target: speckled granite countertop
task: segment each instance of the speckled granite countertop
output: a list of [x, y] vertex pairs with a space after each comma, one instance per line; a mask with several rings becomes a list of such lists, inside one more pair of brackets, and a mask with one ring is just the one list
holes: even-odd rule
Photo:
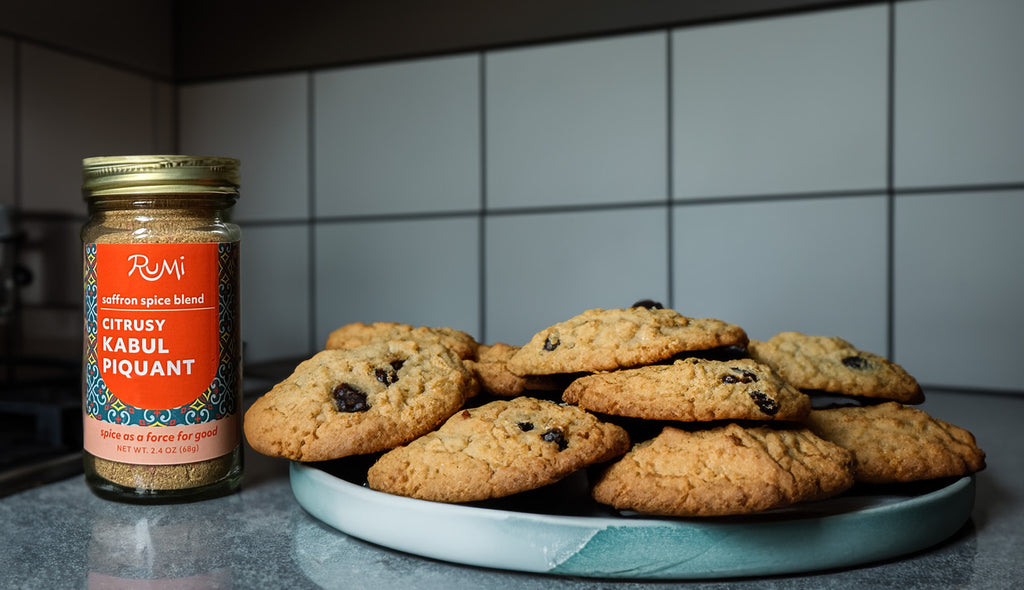
[[[0, 588], [405, 588], [454, 590], [464, 588], [659, 588], [675, 586], [672, 582], [610, 581], [503, 572], [439, 562], [374, 546], [327, 527], [306, 513], [295, 500], [289, 487], [287, 462], [264, 458], [247, 449], [246, 472], [241, 493], [201, 503], [163, 506], [120, 505], [93, 497], [79, 476], [0, 499]], [[976, 503], [971, 520], [953, 537], [928, 550], [896, 560], [841, 570], [788, 577], [680, 582], [680, 588], [856, 588], [899, 587], [903, 589], [948, 587], [990, 589], [1019, 587], [1024, 574], [1024, 396], [930, 392], [923, 408], [933, 415], [972, 430], [988, 456], [988, 468], [978, 475]]]

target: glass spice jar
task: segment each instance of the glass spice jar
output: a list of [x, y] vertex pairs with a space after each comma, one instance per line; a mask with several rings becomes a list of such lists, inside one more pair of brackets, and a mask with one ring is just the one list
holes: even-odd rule
[[182, 502], [219, 496], [238, 490], [242, 474], [239, 258], [240, 229], [228, 219], [239, 192], [238, 160], [227, 158], [156, 155], [85, 158], [83, 162], [83, 193], [90, 215], [82, 230], [84, 306], [83, 383], [83, 463], [86, 482], [96, 495], [108, 499], [139, 503]]

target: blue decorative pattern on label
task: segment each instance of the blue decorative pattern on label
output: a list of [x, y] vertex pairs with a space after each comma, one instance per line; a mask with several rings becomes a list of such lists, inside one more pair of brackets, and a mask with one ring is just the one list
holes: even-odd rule
[[237, 314], [239, 249], [237, 243], [226, 242], [218, 244], [218, 283], [219, 362], [215, 376], [208, 387], [191, 403], [165, 410], [149, 410], [126, 404], [110, 391], [100, 373], [97, 354], [97, 283], [96, 276], [97, 248], [95, 243], [85, 244], [84, 249], [84, 286], [85, 376], [84, 411], [86, 415], [107, 423], [144, 426], [168, 426], [201, 424], [221, 419], [234, 414], [238, 411], [240, 380], [240, 351], [237, 344], [239, 328]]

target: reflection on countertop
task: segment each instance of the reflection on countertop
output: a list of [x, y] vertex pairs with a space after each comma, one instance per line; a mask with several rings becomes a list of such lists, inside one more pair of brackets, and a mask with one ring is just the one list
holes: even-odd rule
[[[159, 506], [121, 505], [93, 497], [79, 475], [0, 499], [0, 587], [35, 588], [95, 587], [202, 588], [404, 588], [456, 590], [462, 588], [570, 588], [615, 587], [621, 583], [491, 570], [442, 562], [390, 550], [345, 535], [313, 518], [298, 505], [290, 489], [287, 462], [258, 455], [246, 446], [246, 469], [241, 493], [197, 503]], [[1024, 576], [1024, 532], [1024, 433], [1019, 424], [1024, 412], [1024, 396], [929, 391], [923, 410], [971, 430], [987, 453], [988, 468], [977, 475], [977, 497], [971, 520], [949, 539], [928, 550], [893, 560], [853, 568], [766, 579], [714, 580], [713, 588], [760, 588], [766, 584], [795, 589], [899, 587], [907, 589], [949, 587], [989, 589], [1016, 587]], [[631, 589], [666, 587], [664, 582], [629, 581], [620, 584]]]
[[[80, 474], [82, 470], [81, 385], [81, 365], [77, 359], [71, 361], [66, 355], [52, 358], [22, 354], [14, 364], [6, 365], [0, 379], [0, 498], [18, 492]], [[246, 367], [243, 385], [243, 409], [290, 374], [302, 359], [283, 359], [251, 364]]]
[[221, 550], [229, 543], [229, 527], [220, 514], [207, 515], [202, 521], [173, 519], [170, 514], [151, 514], [127, 511], [93, 522], [87, 554], [88, 560], [87, 588], [131, 587], [141, 580], [175, 583], [178, 587], [201, 588], [231, 588], [231, 570], [227, 562], [227, 553]]

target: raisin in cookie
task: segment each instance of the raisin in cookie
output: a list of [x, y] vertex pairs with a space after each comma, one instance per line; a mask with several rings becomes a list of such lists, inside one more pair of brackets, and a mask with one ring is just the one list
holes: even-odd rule
[[686, 317], [671, 309], [638, 307], [623, 309], [593, 309], [540, 331], [509, 360], [508, 367], [514, 373], [520, 375], [540, 375], [604, 371], [639, 366], [664, 360], [682, 352], [704, 350], [728, 346], [747, 345], [747, 334], [739, 327], [719, 320], [707, 318], [702, 319]]
[[925, 399], [919, 383], [899, 365], [879, 355], [860, 350], [841, 338], [807, 335], [797, 332], [782, 332], [765, 341], [751, 341], [748, 348], [751, 358], [770, 365], [786, 380], [799, 389], [865, 397], [887, 399], [908, 403], [920, 403]]
[[437, 340], [449, 348], [461, 359], [469, 359], [475, 357], [478, 344], [474, 338], [466, 333], [452, 328], [444, 327], [413, 326], [408, 324], [389, 322], [377, 322], [370, 324], [356, 322], [339, 327], [329, 334], [325, 345], [325, 349], [349, 349], [373, 343], [407, 339], [415, 340], [420, 339]]
[[627, 451], [630, 443], [627, 433], [618, 426], [600, 421], [594, 416], [578, 408], [527, 397], [519, 397], [511, 400], [499, 400], [455, 414], [438, 430], [383, 455], [369, 470], [367, 475], [369, 486], [377, 491], [441, 502], [469, 502], [501, 497], [551, 484], [585, 466], [611, 459]]
[[985, 454], [977, 445], [974, 437], [969, 431], [933, 417], [922, 410], [905, 406], [896, 402], [887, 402], [873, 406], [860, 407], [852, 406], [813, 410], [805, 423], [819, 436], [852, 451], [857, 461], [855, 476], [857, 481], [868, 483], [884, 483], [905, 482], [964, 475], [985, 469]]
[[768, 366], [747, 358], [728, 362], [691, 358], [664, 365], [653, 365], [579, 377], [563, 391], [563, 400], [594, 412], [652, 420], [692, 421], [733, 420], [800, 420], [810, 411], [810, 398], [783, 380]]
[[690, 432], [667, 426], [657, 437], [639, 444], [605, 471], [593, 488], [593, 496], [597, 501], [619, 509], [666, 516], [715, 516], [747, 514], [827, 497], [843, 492], [853, 485], [853, 458], [850, 452], [832, 443], [824, 441], [806, 429], [777, 430], [766, 427], [744, 428], [733, 423], [718, 428]]
[[449, 349], [435, 342], [419, 341], [392, 341], [346, 350], [326, 350], [299, 364], [292, 375], [254, 402], [244, 417], [244, 431], [251, 446], [262, 454], [302, 461], [318, 461], [387, 450], [407, 442], [433, 429], [462, 407], [466, 399], [474, 395], [478, 386], [472, 375]]

